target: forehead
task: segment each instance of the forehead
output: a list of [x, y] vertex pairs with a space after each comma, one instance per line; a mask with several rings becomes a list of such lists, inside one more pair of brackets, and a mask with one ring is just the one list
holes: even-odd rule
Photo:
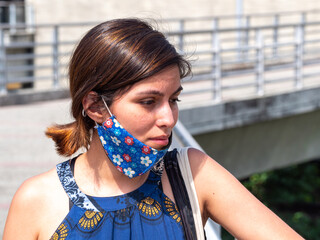
[[161, 91], [164, 94], [170, 94], [171, 92], [175, 92], [180, 86], [181, 85], [179, 68], [176, 66], [173, 66], [166, 68], [160, 72], [150, 77], [136, 83], [132, 86], [128, 92], [133, 92], [131, 93], [138, 92], [143, 92], [153, 90], [157, 91]]

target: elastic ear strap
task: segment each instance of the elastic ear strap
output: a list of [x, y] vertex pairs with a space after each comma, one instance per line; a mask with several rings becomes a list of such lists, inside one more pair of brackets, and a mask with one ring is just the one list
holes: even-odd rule
[[101, 98], [107, 110], [110, 115], [110, 117], [113, 115], [110, 110], [108, 106], [105, 101], [103, 96], [101, 96]]

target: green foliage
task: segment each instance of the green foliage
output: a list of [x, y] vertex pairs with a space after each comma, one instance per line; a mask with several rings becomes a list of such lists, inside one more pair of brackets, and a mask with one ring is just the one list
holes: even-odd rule
[[[287, 168], [252, 175], [249, 178], [242, 181], [245, 187], [250, 191], [261, 201], [272, 210], [289, 225], [305, 238], [310, 240], [319, 239], [320, 233], [320, 161], [314, 161], [308, 163], [291, 166]], [[223, 240], [232, 239], [230, 236], [224, 229], [222, 238]]]

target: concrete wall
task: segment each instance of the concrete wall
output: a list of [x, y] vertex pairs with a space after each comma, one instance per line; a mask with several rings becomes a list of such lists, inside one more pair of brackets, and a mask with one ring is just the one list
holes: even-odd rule
[[196, 139], [203, 149], [237, 177], [242, 178], [250, 175], [253, 173], [287, 166], [292, 164], [317, 158], [320, 158], [320, 131], [319, 127], [320, 119], [320, 88], [314, 88], [271, 96], [234, 102], [229, 102], [204, 106], [192, 109], [185, 108], [180, 110], [180, 120]]
[[90, 1], [82, 0], [25, 0], [34, 6], [36, 21], [37, 23], [50, 22], [71, 22], [102, 21], [108, 19], [122, 17], [130, 17], [134, 16], [141, 17], [150, 17], [158, 19], [164, 18], [183, 17], [189, 17], [206, 16], [216, 14], [235, 14], [235, 7], [234, 0], [219, 0], [215, 1], [209, 0], [186, 0], [164, 1], [138, 0], [140, 1], [124, 0], [121, 1], [117, 0], [92, 0]]
[[[90, 0], [92, 1], [80, 0], [26, 0], [26, 2], [32, 4], [35, 10], [35, 17], [36, 23], [49, 23], [72, 22], [101, 21], [108, 19], [122, 17], [149, 17], [159, 19], [165, 18], [188, 17], [210, 16], [217, 15], [227, 15], [236, 14], [236, 0], [186, 0], [164, 1], [138, 0], [140, 1], [124, 0], [121, 1], [117, 0]], [[320, 9], [320, 2], [316, 0], [291, 0], [289, 4], [287, 0], [243, 0], [243, 14], [262, 13], [272, 13], [284, 11], [305, 11], [309, 10]]]
[[269, 12], [290, 11], [305, 11], [319, 9], [320, 7], [320, 2], [316, 0], [307, 0], [303, 1], [299, 0], [290, 0], [292, 1], [282, 0], [243, 0], [244, 4], [243, 6], [244, 10], [244, 13], [262, 13]]
[[250, 175], [254, 173], [283, 167], [298, 163], [315, 159], [320, 159], [320, 132], [319, 128], [320, 118], [320, 110], [312, 112], [275, 120], [262, 122], [251, 125], [220, 131], [197, 135], [194, 137], [207, 153], [237, 177], [242, 178]]

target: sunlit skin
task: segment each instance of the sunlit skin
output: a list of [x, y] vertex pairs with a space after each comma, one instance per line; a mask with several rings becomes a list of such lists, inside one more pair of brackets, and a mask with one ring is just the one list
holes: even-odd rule
[[[227, 229], [238, 239], [254, 240], [259, 239], [293, 240], [302, 238], [244, 188], [229, 172], [204, 153], [194, 149], [189, 149], [188, 156], [204, 225], [209, 217], [213, 219]], [[109, 109], [125, 129], [142, 142], [159, 150], [168, 144], [168, 139], [178, 118], [178, 108], [177, 103], [181, 88], [179, 72], [176, 65], [165, 69], [157, 74], [135, 84], [126, 92], [114, 100]], [[30, 240], [42, 240], [50, 238], [69, 211], [69, 200], [60, 183], [55, 168], [47, 172], [31, 178], [24, 182], [15, 195], [10, 208], [5, 228], [3, 240], [19, 239]], [[89, 150], [77, 158], [75, 165], [75, 171], [74, 176], [81, 191], [92, 196], [114, 196], [133, 191], [143, 184], [148, 177], [148, 173], [131, 179], [118, 171], [108, 158], [103, 148], [96, 130], [94, 130]], [[93, 91], [83, 98], [82, 103], [88, 117], [101, 125], [110, 116], [99, 96]], [[166, 173], [164, 170], [161, 181], [164, 194], [174, 201], [174, 196]]]

